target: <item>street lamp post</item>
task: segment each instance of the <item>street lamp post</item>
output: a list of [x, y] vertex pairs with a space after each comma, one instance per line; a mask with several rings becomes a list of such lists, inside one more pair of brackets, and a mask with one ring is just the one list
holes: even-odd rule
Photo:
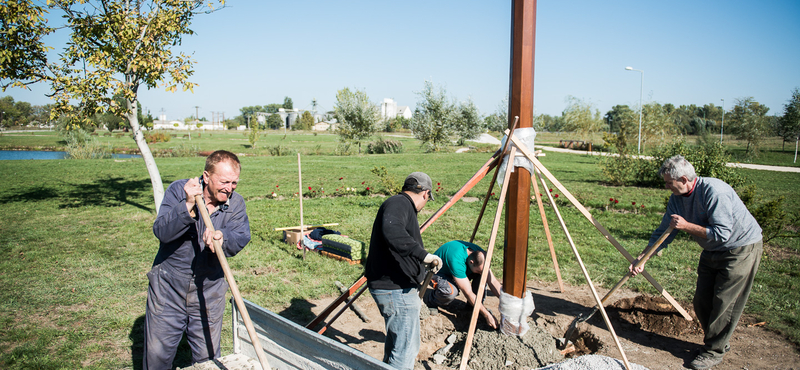
[[638, 147], [637, 151], [640, 155], [641, 152], [642, 120], [643, 104], [642, 106], [643, 83], [643, 77], [644, 73], [643, 70], [637, 70], [629, 66], [624, 68], [627, 70], [641, 72], [640, 95], [640, 105], [639, 124]]
[[725, 107], [725, 100], [723, 99], [721, 99], [722, 103], [722, 118], [721, 127], [720, 140], [720, 144], [722, 144], [723, 138], [724, 123]]

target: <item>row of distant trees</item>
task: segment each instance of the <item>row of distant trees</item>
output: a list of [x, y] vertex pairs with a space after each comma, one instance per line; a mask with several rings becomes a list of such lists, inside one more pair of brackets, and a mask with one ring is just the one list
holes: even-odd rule
[[[782, 115], [768, 115], [769, 108], [750, 97], [737, 99], [733, 108], [725, 112], [723, 122], [723, 108], [709, 104], [701, 107], [694, 105], [676, 107], [671, 104], [649, 103], [644, 105], [641, 112], [641, 141], [642, 149], [653, 146], [667, 137], [678, 135], [718, 136], [722, 133], [733, 136], [747, 143], [746, 153], [751, 154], [757, 153], [759, 147], [765, 138], [779, 136], [786, 142], [797, 142], [800, 138], [800, 90], [795, 87]], [[535, 127], [547, 131], [561, 131], [574, 132], [577, 139], [588, 139], [601, 132], [605, 133], [604, 140], [614, 145], [622, 153], [631, 146], [638, 147], [640, 112], [625, 105], [616, 105], [604, 115], [591, 104], [574, 97], [569, 97], [567, 107], [559, 117], [541, 115], [536, 117]]]
[[[759, 146], [766, 137], [781, 136], [785, 142], [797, 142], [800, 138], [800, 91], [796, 87], [784, 109], [783, 115], [767, 115], [769, 108], [750, 97], [737, 99], [733, 108], [724, 112], [722, 107], [708, 104], [701, 107], [693, 104], [676, 107], [672, 104], [649, 103], [644, 105], [641, 112], [641, 138], [642, 150], [675, 135], [696, 135], [700, 136], [719, 135], [721, 131], [747, 142], [747, 153], [757, 153]], [[432, 151], [440, 150], [455, 140], [462, 144], [464, 140], [472, 139], [487, 130], [501, 132], [508, 128], [507, 99], [501, 102], [494, 113], [483, 116], [470, 98], [464, 101], [448, 98], [445, 88], [434, 86], [432, 82], [426, 81], [421, 91], [417, 92], [419, 99], [412, 119], [405, 126]], [[626, 105], [616, 105], [603, 116], [592, 104], [571, 96], [567, 98], [567, 106], [560, 116], [538, 115], [534, 117], [534, 126], [537, 130], [555, 132], [561, 131], [574, 133], [576, 139], [587, 140], [599, 133], [605, 133], [604, 139], [620, 151], [628, 151], [631, 145], [638, 147], [640, 112]], [[338, 132], [343, 141], [360, 144], [376, 132], [381, 119], [377, 105], [370, 103], [366, 92], [345, 88], [337, 93], [334, 115], [339, 123]], [[391, 127], [391, 123], [384, 123], [384, 127]]]
[[[122, 115], [107, 111], [93, 113], [87, 120], [73, 121], [64, 116], [51, 117], [51, 112], [56, 108], [55, 104], [35, 105], [22, 101], [16, 101], [10, 96], [0, 97], [0, 127], [22, 126], [47, 127], [54, 127], [61, 130], [78, 128], [89, 131], [104, 127], [110, 131], [121, 129], [126, 131], [131, 128], [126, 118]], [[143, 127], [149, 129], [153, 128], [154, 117], [149, 112], [143, 112], [141, 104], [137, 102], [138, 107], [137, 114], [138, 120]], [[117, 104], [124, 104], [124, 98], [119, 96], [115, 98]]]

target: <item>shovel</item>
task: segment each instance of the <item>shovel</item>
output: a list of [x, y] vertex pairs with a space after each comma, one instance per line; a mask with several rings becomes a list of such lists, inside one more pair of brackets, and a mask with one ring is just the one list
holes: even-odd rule
[[424, 280], [420, 288], [419, 297], [421, 299], [422, 299], [426, 291], [434, 273], [434, 270], [435, 266], [438, 266], [438, 261], [434, 260], [431, 264]]
[[[567, 346], [576, 329], [578, 324], [589, 320], [593, 315], [599, 311], [599, 307], [596, 306], [592, 312], [584, 317], [582, 313], [576, 318], [573, 321], [568, 328], [562, 342], [560, 338], [558, 348], [563, 348]], [[674, 228], [670, 226], [661, 236], [653, 246], [648, 249], [642, 259], [637, 262], [634, 268], [638, 268], [645, 264], [658, 248], [667, 238], [672, 232]], [[632, 275], [630, 271], [604, 296], [600, 303], [604, 305], [611, 295], [629, 280]]]
[[[262, 369], [271, 369], [265, 354], [261, 346], [261, 343], [245, 306], [243, 300], [228, 263], [222, 245], [222, 240], [213, 239], [214, 249], [214, 253], [218, 258], [224, 272], [224, 275], [228, 283], [237, 306], [245, 324], [248, 333], [257, 356]], [[199, 194], [195, 196], [196, 206], [207, 229], [213, 234], [215, 230], [211, 220], [202, 195]]]

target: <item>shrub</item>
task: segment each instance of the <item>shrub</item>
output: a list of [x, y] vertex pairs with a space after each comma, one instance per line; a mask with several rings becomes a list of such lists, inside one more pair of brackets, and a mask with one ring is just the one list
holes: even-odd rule
[[739, 191], [739, 196], [745, 205], [756, 220], [762, 229], [763, 242], [765, 243], [776, 237], [780, 237], [784, 228], [790, 224], [790, 218], [783, 206], [784, 200], [783, 196], [770, 199], [764, 199], [757, 194], [757, 190], [754, 185], [750, 185]]
[[[665, 160], [675, 155], [682, 155], [693, 165], [698, 176], [718, 178], [735, 188], [744, 184], [745, 180], [735, 169], [727, 166], [730, 156], [721, 144], [717, 142], [705, 142], [697, 146], [689, 146], [683, 141], [678, 141], [671, 144], [660, 146], [648, 159], [635, 157], [626, 153], [620, 153], [616, 156], [608, 156], [601, 163], [601, 168], [609, 183], [616, 185], [634, 185], [656, 187], [663, 187], [663, 180], [658, 171]], [[613, 140], [609, 142], [613, 145]]]
[[158, 151], [154, 151], [154, 155], [161, 157], [192, 157], [196, 156], [200, 149], [196, 146], [192, 146], [182, 143], [180, 145], [164, 150]]
[[335, 155], [343, 156], [347, 156], [352, 154], [352, 143], [345, 141], [340, 141], [336, 148], [334, 152]]
[[159, 131], [155, 132], [144, 131], [143, 133], [145, 140], [148, 144], [164, 142], [168, 142], [171, 140], [171, 136], [164, 132]]
[[279, 145], [268, 147], [268, 150], [271, 156], [286, 156], [296, 154], [296, 150], [291, 149], [285, 146], [279, 144]]
[[110, 158], [112, 157], [111, 152], [108, 148], [102, 146], [97, 139], [93, 138], [89, 132], [80, 129], [76, 130], [65, 131], [63, 135], [66, 143], [66, 151], [70, 159], [99, 159]]
[[382, 154], [403, 153], [403, 146], [401, 142], [392, 140], [385, 140], [380, 136], [376, 142], [371, 142], [368, 144], [366, 152], [369, 154]]
[[390, 195], [398, 194], [402, 189], [402, 184], [398, 182], [388, 174], [388, 170], [383, 166], [379, 168], [376, 166], [370, 171], [378, 177], [385, 190], [385, 194]]

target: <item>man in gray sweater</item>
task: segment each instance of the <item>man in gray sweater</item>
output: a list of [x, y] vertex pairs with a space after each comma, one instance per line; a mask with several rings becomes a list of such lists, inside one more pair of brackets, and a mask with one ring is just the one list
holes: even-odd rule
[[[679, 231], [686, 231], [703, 248], [697, 269], [698, 275], [693, 303], [695, 312], [704, 332], [704, 344], [689, 365], [692, 369], [708, 369], [721, 362], [724, 355], [730, 348], [729, 341], [744, 309], [759, 265], [762, 252], [762, 230], [733, 189], [720, 179], [697, 177], [693, 165], [683, 157], [678, 155], [665, 160], [659, 172], [665, 181], [666, 188], [672, 191], [661, 225], [653, 232], [648, 245], [649, 249], [670, 225], [676, 229], [662, 245], [662, 249], [668, 245]], [[642, 271], [644, 267], [633, 269], [638, 260], [633, 262], [629, 268], [634, 275]]]

